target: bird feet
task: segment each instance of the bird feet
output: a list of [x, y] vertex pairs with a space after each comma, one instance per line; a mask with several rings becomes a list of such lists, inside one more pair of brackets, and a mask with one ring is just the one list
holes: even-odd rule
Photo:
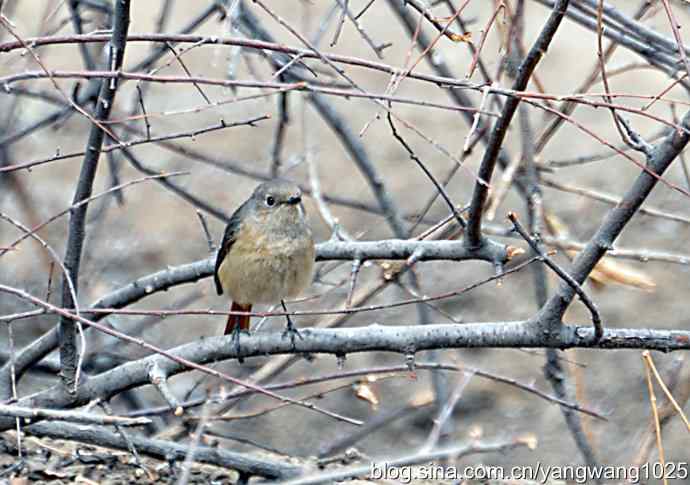
[[292, 321], [288, 315], [288, 322], [286, 328], [282, 334], [282, 338], [290, 337], [293, 348], [295, 347], [295, 337], [297, 336], [301, 340], [303, 340], [303, 336], [301, 334], [294, 325]]
[[250, 334], [249, 330], [245, 330], [241, 329], [240, 325], [236, 325], [232, 332], [232, 337], [233, 345], [235, 349], [238, 362], [241, 364], [244, 362], [244, 358], [241, 356], [240, 335], [243, 333], [249, 336]]
[[287, 325], [285, 330], [282, 335], [282, 339], [289, 335], [290, 337], [293, 349], [295, 348], [295, 336], [296, 336], [303, 340], [302, 336], [296, 328], [291, 319], [286, 306], [284, 300], [281, 300], [281, 304], [283, 308], [286, 313]]

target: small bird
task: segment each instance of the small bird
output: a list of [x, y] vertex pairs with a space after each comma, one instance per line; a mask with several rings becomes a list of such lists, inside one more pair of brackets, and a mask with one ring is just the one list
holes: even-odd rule
[[[315, 248], [311, 230], [306, 221], [300, 187], [287, 181], [276, 180], [259, 184], [249, 198], [233, 213], [225, 230], [224, 236], [216, 258], [214, 278], [218, 296], [226, 292], [232, 301], [230, 310], [250, 312], [253, 304], [279, 302], [287, 313], [284, 299], [297, 297], [312, 281], [315, 256]], [[239, 336], [241, 331], [250, 331], [250, 315], [229, 315], [223, 335], [232, 333], [239, 355]], [[287, 315], [287, 327], [283, 335], [289, 335], [293, 343], [296, 335], [301, 338], [291, 319]]]

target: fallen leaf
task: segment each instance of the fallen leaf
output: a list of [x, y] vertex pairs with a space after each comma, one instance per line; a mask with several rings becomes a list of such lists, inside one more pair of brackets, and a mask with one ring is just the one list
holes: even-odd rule
[[355, 395], [358, 398], [368, 402], [372, 406], [373, 410], [377, 408], [380, 402], [378, 397], [373, 389], [368, 382], [359, 382], [354, 385]]

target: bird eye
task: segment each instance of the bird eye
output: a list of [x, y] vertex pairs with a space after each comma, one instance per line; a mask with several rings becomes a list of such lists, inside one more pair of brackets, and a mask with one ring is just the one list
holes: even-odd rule
[[270, 207], [274, 205], [275, 203], [275, 199], [274, 197], [269, 195], [269, 196], [266, 197], [266, 205]]

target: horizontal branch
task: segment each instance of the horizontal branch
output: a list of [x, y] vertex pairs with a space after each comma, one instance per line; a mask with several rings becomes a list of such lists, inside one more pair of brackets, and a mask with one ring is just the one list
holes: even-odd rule
[[86, 412], [23, 407], [12, 405], [0, 404], [0, 416], [9, 416], [21, 418], [28, 421], [24, 424], [28, 424], [31, 420], [46, 419], [57, 421], [66, 421], [78, 423], [102, 425], [133, 426], [141, 426], [151, 424], [151, 419], [133, 419], [129, 417], [102, 415]]
[[[690, 350], [690, 330], [663, 330], [606, 328], [601, 339], [596, 340], [589, 324], [582, 326], [564, 325], [556, 335], [544, 335], [537, 322], [528, 321], [490, 322], [482, 323], [391, 326], [374, 324], [364, 327], [333, 329], [306, 328], [299, 330], [303, 338], [292, 341], [279, 333], [256, 333], [250, 336], [242, 335], [239, 340], [243, 357], [285, 354], [308, 354], [323, 353], [341, 356], [351, 353], [379, 351], [400, 353], [409, 356], [421, 351], [454, 348], [551, 348], [646, 349], [663, 351]], [[150, 384], [149, 369], [156, 364], [168, 376], [191, 370], [180, 362], [157, 354], [134, 361], [127, 362], [111, 370], [85, 379], [74, 396], [58, 385], [18, 400], [19, 406], [57, 408], [84, 405], [96, 397], [107, 398], [129, 389]], [[207, 337], [182, 345], [167, 352], [173, 356], [202, 365], [237, 358], [237, 351], [231, 336]], [[14, 427], [14, 418], [0, 418], [0, 431]]]
[[[236, 470], [242, 473], [270, 478], [285, 478], [298, 475], [302, 469], [286, 463], [258, 459], [248, 454], [243, 454], [208, 446], [196, 446], [193, 451], [196, 462], [216, 465]], [[50, 437], [56, 439], [69, 440], [128, 451], [130, 449], [126, 439], [122, 435], [101, 428], [81, 426], [63, 423], [53, 423], [45, 422], [32, 425], [24, 429], [28, 434], [43, 437]], [[131, 434], [127, 437], [138, 452], [161, 460], [182, 462], [190, 451], [191, 447], [178, 443], [145, 437], [140, 435]]]
[[[193, 44], [197, 46], [206, 45], [227, 45], [271, 51], [297, 56], [301, 59], [317, 59], [323, 56], [331, 61], [373, 69], [397, 75], [403, 74], [400, 69], [382, 63], [355, 57], [326, 53], [316, 53], [309, 49], [290, 47], [282, 44], [254, 39], [196, 35], [195, 34], [138, 33], [127, 35], [127, 42], [155, 42], [164, 43], [169, 42]], [[97, 43], [103, 43], [110, 40], [110, 36], [106, 34], [83, 34], [81, 35], [49, 36], [26, 38], [25, 42], [33, 48], [50, 45]], [[14, 41], [0, 43], [0, 52], [8, 52], [24, 48], [21, 42]], [[439, 77], [422, 74], [405, 72], [407, 77], [435, 81]], [[460, 86], [467, 86], [473, 84], [465, 80], [449, 78], [453, 85]], [[554, 7], [554, 0], [536, 0], [552, 8]], [[637, 50], [641, 53], [648, 54], [641, 45]], [[647, 50], [656, 53], [656, 51], [647, 46]], [[615, 29], [606, 29], [603, 35], [607, 35], [609, 30]], [[664, 39], [669, 43], [673, 43], [672, 39]]]
[[[509, 258], [510, 248], [494, 242], [488, 244], [480, 250], [469, 250], [459, 241], [419, 241], [390, 239], [378, 241], [357, 241], [351, 242], [329, 241], [316, 245], [316, 261], [353, 259], [366, 260], [376, 259], [397, 260], [406, 260], [414, 255], [416, 261], [445, 260], [459, 261], [468, 260], [481, 260], [491, 262], [506, 262]], [[215, 256], [207, 259], [169, 268], [140, 278], [125, 286], [104, 296], [93, 304], [91, 308], [120, 308], [137, 301], [155, 292], [164, 291], [181, 284], [192, 283], [212, 275], [215, 261]]]
[[421, 241], [394, 239], [375, 241], [357, 241], [349, 242], [329, 241], [317, 245], [316, 257], [317, 261], [332, 260], [370, 260], [375, 259], [404, 260], [414, 256], [415, 261], [446, 260], [460, 261], [465, 260], [481, 260], [494, 263], [503, 263], [509, 260], [510, 247], [494, 242], [479, 250], [474, 250], [463, 247], [462, 241]]

